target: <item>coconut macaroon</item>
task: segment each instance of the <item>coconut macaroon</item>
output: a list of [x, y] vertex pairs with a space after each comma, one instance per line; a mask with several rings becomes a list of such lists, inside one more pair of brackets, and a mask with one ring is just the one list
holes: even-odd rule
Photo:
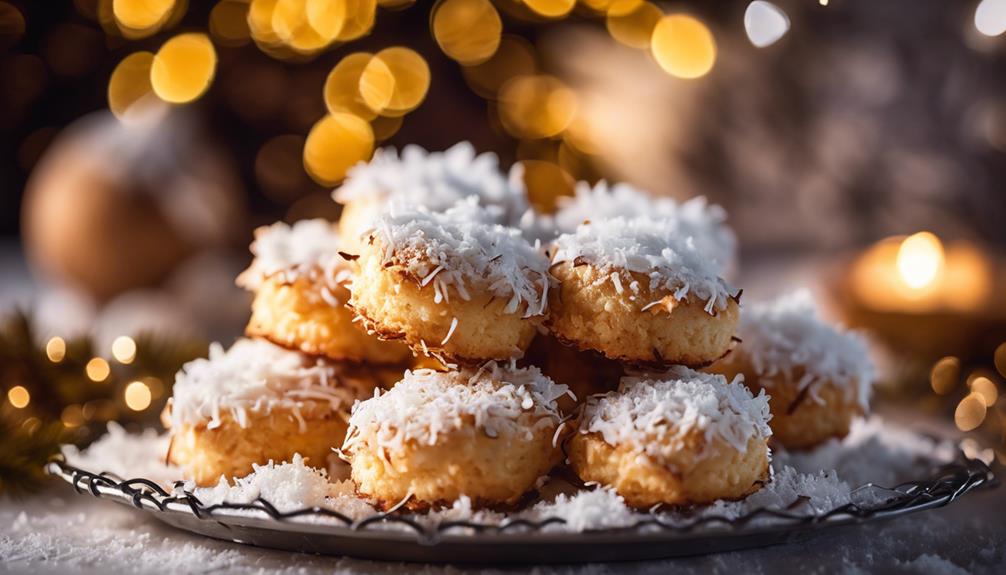
[[393, 209], [378, 220], [357, 261], [357, 273], [350, 302], [364, 325], [382, 339], [405, 341], [415, 352], [467, 363], [521, 357], [545, 318], [551, 279], [548, 260], [543, 251], [524, 240], [518, 230], [486, 223], [479, 219], [480, 207], [473, 201], [465, 201], [444, 212], [431, 212], [421, 207]]
[[696, 197], [680, 203], [672, 198], [654, 196], [625, 183], [610, 185], [602, 180], [592, 187], [587, 182], [578, 182], [574, 195], [558, 198], [558, 209], [554, 217], [555, 228], [561, 233], [574, 233], [583, 222], [620, 217], [630, 218], [647, 217], [662, 220], [663, 225], [670, 227], [678, 235], [692, 240], [699, 252], [709, 259], [719, 274], [725, 275], [727, 271], [735, 267], [737, 246], [737, 239], [731, 228], [726, 224], [727, 214], [721, 206], [709, 203], [705, 197]]
[[267, 341], [242, 339], [226, 351], [218, 344], [211, 345], [208, 359], [198, 359], [184, 365], [178, 374], [163, 418], [170, 428], [171, 440], [167, 460], [181, 467], [188, 478], [203, 486], [215, 484], [221, 476], [228, 478], [241, 477], [251, 472], [253, 464], [286, 461], [298, 453], [315, 466], [324, 467], [327, 457], [345, 438], [349, 410], [355, 401], [373, 394], [376, 381], [368, 372], [355, 373], [349, 368], [281, 348]]
[[574, 233], [564, 234], [555, 241], [551, 273], [560, 283], [551, 300], [548, 327], [560, 340], [584, 350], [594, 350], [609, 358], [634, 364], [665, 366], [679, 364], [696, 367], [710, 364], [729, 352], [739, 316], [738, 296], [717, 274], [717, 265], [697, 249], [691, 238], [681, 236], [665, 220], [645, 217], [630, 218], [616, 217], [581, 224]]
[[299, 221], [291, 226], [281, 222], [257, 229], [251, 248], [255, 258], [251, 266], [238, 277], [237, 284], [255, 293], [251, 317], [246, 329], [247, 335], [266, 338], [279, 345], [314, 355], [323, 355], [334, 359], [381, 364], [403, 363], [411, 356], [408, 347], [397, 343], [384, 342], [370, 335], [353, 321], [355, 314], [344, 305], [350, 300], [348, 287], [352, 278], [349, 262], [340, 255], [341, 246], [336, 227], [323, 219]]
[[461, 142], [442, 152], [429, 152], [416, 145], [405, 146], [400, 157], [393, 148], [379, 150], [370, 162], [351, 168], [343, 185], [333, 193], [333, 198], [345, 206], [339, 223], [345, 252], [356, 254], [362, 249], [362, 240], [376, 224], [377, 219], [391, 207], [422, 206], [431, 211], [444, 211], [462, 200], [473, 198], [484, 208], [488, 222], [504, 225], [516, 225], [529, 206], [519, 164], [512, 168], [508, 178], [500, 170], [497, 156], [492, 153], [477, 154], [469, 142]]
[[559, 384], [566, 385], [572, 394], [559, 398], [559, 407], [565, 413], [570, 413], [589, 396], [614, 390], [625, 371], [624, 366], [620, 363], [606, 358], [595, 352], [581, 351], [563, 344], [548, 334], [540, 334], [535, 337], [522, 362], [540, 368], [543, 374]]
[[351, 463], [351, 475], [359, 494], [386, 508], [403, 503], [411, 509], [422, 510], [450, 505], [461, 496], [468, 496], [476, 506], [502, 507], [516, 504], [563, 458], [559, 446], [565, 427], [555, 401], [568, 392], [565, 386], [555, 384], [536, 368], [506, 367], [490, 362], [478, 369], [441, 372], [426, 369], [406, 372], [404, 379], [387, 392], [355, 405], [342, 454]]
[[754, 390], [763, 389], [771, 396], [772, 426], [776, 440], [788, 448], [810, 448], [832, 437], [841, 438], [848, 434], [852, 419], [867, 412], [874, 373], [866, 342], [861, 336], [825, 322], [819, 317], [810, 292], [799, 290], [770, 301], [746, 307], [740, 328], [741, 344], [716, 370], [728, 374], [743, 374], [747, 385]]
[[658, 504], [678, 505], [707, 503], [720, 499], [738, 499], [758, 490], [769, 475], [769, 452], [767, 442], [770, 435], [768, 398], [762, 393], [755, 397], [738, 380], [728, 383], [723, 376], [696, 372], [684, 367], [675, 367], [663, 374], [622, 378], [618, 391], [590, 398], [586, 403], [578, 431], [569, 441], [568, 456], [571, 466], [581, 479], [614, 488], [631, 507], [648, 508]]

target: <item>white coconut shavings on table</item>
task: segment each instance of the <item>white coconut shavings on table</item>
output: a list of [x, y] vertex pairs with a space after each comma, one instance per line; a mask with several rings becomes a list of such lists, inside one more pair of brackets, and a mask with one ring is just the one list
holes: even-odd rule
[[801, 389], [809, 386], [810, 398], [820, 402], [815, 392], [815, 383], [830, 381], [844, 390], [848, 399], [859, 403], [864, 412], [868, 407], [874, 374], [867, 343], [861, 335], [830, 324], [820, 318], [810, 291], [802, 289], [785, 294], [774, 300], [746, 306], [742, 315], [740, 333], [742, 343], [737, 352], [748, 360], [759, 379], [761, 386], [771, 390], [774, 378], [781, 377], [788, 379], [796, 372], [802, 371], [801, 381], [796, 382]]
[[353, 224], [359, 226], [358, 233], [364, 233], [380, 213], [389, 206], [407, 207], [422, 206], [431, 211], [442, 211], [467, 198], [474, 198], [486, 211], [495, 224], [516, 225], [521, 217], [529, 208], [520, 165], [516, 164], [507, 178], [500, 169], [497, 156], [492, 153], [476, 154], [474, 147], [468, 142], [461, 142], [442, 152], [429, 152], [416, 145], [405, 146], [400, 157], [392, 147], [378, 150], [370, 162], [358, 165], [349, 170], [345, 182], [333, 194], [335, 201], [345, 204], [359, 200], [369, 202], [372, 206], [367, 216]]
[[336, 364], [288, 350], [263, 340], [253, 339], [240, 339], [227, 351], [218, 343], [211, 344], [208, 359], [197, 359], [185, 364], [176, 376], [172, 398], [169, 403], [171, 426], [206, 424], [209, 429], [218, 428], [226, 414], [243, 427], [247, 427], [249, 414], [267, 415], [277, 409], [289, 410], [297, 418], [306, 402], [327, 403], [332, 410], [348, 410], [355, 400], [370, 394], [370, 390], [362, 387], [357, 379], [340, 377], [341, 368]]
[[439, 372], [428, 369], [407, 371], [403, 379], [390, 390], [382, 394], [376, 389], [374, 398], [354, 404], [343, 452], [350, 453], [359, 442], [373, 442], [372, 448], [401, 452], [409, 442], [434, 445], [440, 435], [465, 427], [467, 418], [473, 419], [476, 427], [490, 437], [531, 437], [540, 426], [556, 425], [561, 419], [556, 400], [569, 392], [567, 386], [556, 384], [535, 367], [522, 368], [508, 367], [490, 362], [476, 370], [468, 369], [452, 372]]
[[630, 376], [622, 378], [617, 391], [587, 398], [579, 433], [599, 433], [607, 444], [619, 446], [626, 445], [659, 461], [665, 461], [682, 448], [682, 444], [694, 434], [702, 434], [708, 446], [719, 439], [742, 453], [746, 452], [749, 441], [754, 437], [768, 438], [771, 434], [768, 398], [762, 390], [756, 397], [737, 378], [731, 383], [722, 375], [697, 372], [688, 368], [677, 366], [660, 375]]
[[170, 440], [169, 434], [159, 434], [152, 428], [145, 429], [142, 433], [129, 433], [117, 422], [108, 422], [107, 433], [84, 450], [79, 450], [75, 445], [63, 445], [62, 455], [72, 464], [86, 470], [112, 473], [124, 479], [143, 477], [166, 486], [181, 478], [181, 469], [165, 462]]
[[555, 227], [559, 233], [572, 233], [585, 221], [596, 221], [618, 217], [632, 218], [645, 217], [660, 220], [682, 237], [692, 238], [700, 252], [712, 260], [721, 272], [730, 266], [736, 258], [737, 240], [735, 234], [726, 223], [727, 217], [726, 211], [719, 205], [709, 203], [705, 197], [697, 197], [681, 202], [671, 198], [654, 196], [625, 183], [611, 185], [602, 180], [592, 187], [587, 182], [578, 182], [573, 196], [558, 198], [558, 209], [554, 216]]
[[[720, 267], [699, 250], [693, 238], [682, 236], [663, 220], [646, 217], [617, 217], [589, 222], [578, 226], [575, 232], [561, 235], [555, 242], [555, 253], [552, 258], [553, 264], [564, 262], [584, 262], [609, 273], [609, 277], [621, 276], [625, 271], [649, 276], [649, 290], [668, 290], [677, 301], [691, 296], [705, 303], [705, 308], [708, 313], [726, 308], [728, 298], [735, 294], [732, 289], [719, 275]], [[620, 284], [631, 285], [632, 278], [619, 278]]]
[[546, 308], [550, 283], [554, 281], [548, 273], [549, 262], [543, 251], [525, 240], [519, 230], [498, 225], [488, 225], [472, 215], [476, 206], [473, 200], [463, 202], [443, 212], [433, 212], [423, 207], [393, 208], [379, 218], [373, 233], [384, 249], [383, 263], [401, 266], [424, 285], [432, 284], [437, 302], [450, 300], [452, 290], [464, 300], [470, 299], [469, 288], [488, 290], [492, 295], [507, 300], [506, 313], [515, 313], [525, 306], [525, 317], [544, 314]]
[[333, 286], [348, 280], [351, 275], [348, 264], [339, 254], [341, 248], [337, 230], [332, 223], [322, 219], [300, 220], [292, 225], [281, 222], [258, 228], [250, 248], [255, 257], [250, 267], [237, 277], [238, 285], [251, 290], [257, 289], [264, 280], [277, 274], [283, 274], [283, 281], [292, 282], [302, 275], [324, 279]]

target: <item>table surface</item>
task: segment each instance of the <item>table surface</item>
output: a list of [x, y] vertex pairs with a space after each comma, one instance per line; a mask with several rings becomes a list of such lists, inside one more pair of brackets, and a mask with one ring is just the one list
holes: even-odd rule
[[[0, 499], [0, 572], [64, 573], [71, 572], [111, 574], [120, 573], [292, 573], [308, 575], [315, 573], [503, 573], [527, 568], [416, 565], [313, 556], [257, 548], [199, 537], [161, 524], [148, 514], [85, 495], [76, 495], [69, 486], [60, 484], [22, 500]], [[540, 573], [669, 573], [778, 573], [891, 572], [914, 573], [1006, 573], [1006, 488], [975, 492], [947, 507], [883, 523], [859, 526], [796, 544], [667, 561], [542, 567], [535, 570]], [[16, 247], [0, 245], [0, 311], [14, 302], [22, 303], [34, 291]]]

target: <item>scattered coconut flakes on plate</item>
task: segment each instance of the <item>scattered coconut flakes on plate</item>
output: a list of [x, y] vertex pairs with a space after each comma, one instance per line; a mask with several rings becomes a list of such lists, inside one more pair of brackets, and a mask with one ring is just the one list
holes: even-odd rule
[[312, 278], [318, 276], [334, 286], [346, 281], [352, 276], [348, 264], [339, 254], [340, 244], [336, 227], [331, 222], [321, 219], [300, 220], [292, 225], [280, 222], [258, 228], [250, 248], [255, 257], [250, 267], [238, 276], [236, 284], [250, 290], [258, 289], [264, 280], [278, 274], [283, 274], [283, 281], [292, 282], [302, 275]]
[[62, 454], [70, 464], [89, 471], [112, 473], [124, 479], [143, 477], [163, 485], [167, 485], [181, 477], [181, 469], [164, 461], [171, 438], [166, 434], [158, 434], [153, 428], [147, 428], [141, 433], [129, 433], [120, 424], [110, 421], [107, 425], [107, 433], [91, 444], [87, 449], [81, 450], [73, 445], [62, 445]]
[[648, 276], [650, 290], [669, 290], [675, 299], [694, 297], [706, 304], [705, 308], [708, 313], [726, 308], [727, 298], [733, 296], [733, 290], [719, 275], [719, 266], [699, 250], [693, 237], [684, 237], [662, 219], [641, 216], [632, 218], [619, 217], [602, 219], [579, 225], [574, 232], [558, 236], [554, 246], [553, 265], [562, 262], [584, 262], [612, 275], [630, 272]]
[[781, 376], [788, 378], [795, 372], [803, 370], [800, 387], [809, 386], [811, 397], [820, 402], [813, 384], [819, 382], [832, 382], [844, 390], [848, 399], [858, 402], [865, 412], [868, 408], [874, 373], [866, 340], [860, 335], [828, 323], [820, 318], [814, 301], [808, 289], [801, 289], [783, 295], [774, 300], [746, 306], [741, 320], [740, 337], [743, 342], [740, 352], [747, 358], [759, 379], [760, 384], [771, 391], [774, 377]]
[[506, 313], [516, 313], [522, 304], [526, 306], [525, 317], [545, 313], [550, 284], [554, 281], [548, 273], [549, 262], [542, 250], [526, 241], [517, 229], [485, 223], [477, 217], [478, 206], [473, 199], [462, 202], [443, 212], [434, 212], [422, 207], [392, 208], [378, 219], [373, 233], [384, 248], [383, 260], [385, 264], [399, 265], [424, 285], [431, 283], [439, 300], [449, 301], [451, 289], [464, 300], [470, 299], [469, 287], [487, 290], [495, 296], [507, 300]]

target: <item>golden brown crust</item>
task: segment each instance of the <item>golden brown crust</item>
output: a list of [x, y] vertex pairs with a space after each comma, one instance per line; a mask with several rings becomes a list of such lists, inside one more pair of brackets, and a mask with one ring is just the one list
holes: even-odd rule
[[648, 290], [648, 278], [624, 272], [623, 286], [636, 281], [640, 287], [638, 293], [631, 293], [627, 287], [620, 293], [610, 279], [610, 274], [584, 262], [563, 262], [553, 266], [551, 271], [560, 282], [560, 288], [553, 291], [547, 325], [557, 339], [580, 350], [594, 350], [611, 359], [645, 367], [663, 367], [676, 364], [703, 368], [729, 353], [739, 318], [739, 307], [735, 298], [727, 298], [727, 307], [710, 314], [705, 311], [705, 303], [689, 298], [679, 301], [667, 293]]
[[568, 455], [571, 467], [584, 482], [594, 482], [614, 488], [629, 506], [645, 510], [659, 504], [678, 506], [682, 505], [710, 503], [719, 499], [731, 500], [740, 499], [758, 490], [768, 478], [769, 462], [766, 438], [751, 437], [743, 454], [719, 439], [707, 446], [700, 433], [666, 461], [658, 461], [630, 446], [611, 446], [598, 433], [576, 434], [570, 439]]
[[[355, 324], [353, 312], [345, 307], [350, 295], [345, 286], [331, 288], [302, 277], [292, 282], [285, 282], [277, 275], [264, 280], [256, 293], [252, 308], [252, 315], [246, 329], [246, 335], [261, 337], [281, 346], [308, 354], [350, 361], [386, 364], [405, 363], [411, 354], [406, 346], [382, 341], [369, 335], [359, 326]], [[322, 289], [329, 292], [323, 295]]]
[[575, 401], [567, 395], [557, 399], [562, 413], [570, 413], [591, 395], [608, 392], [617, 388], [624, 371], [623, 364], [606, 358], [594, 351], [582, 351], [563, 343], [550, 334], [540, 334], [535, 337], [523, 361], [525, 364], [539, 367], [543, 373], [556, 383], [566, 385], [576, 397]]

